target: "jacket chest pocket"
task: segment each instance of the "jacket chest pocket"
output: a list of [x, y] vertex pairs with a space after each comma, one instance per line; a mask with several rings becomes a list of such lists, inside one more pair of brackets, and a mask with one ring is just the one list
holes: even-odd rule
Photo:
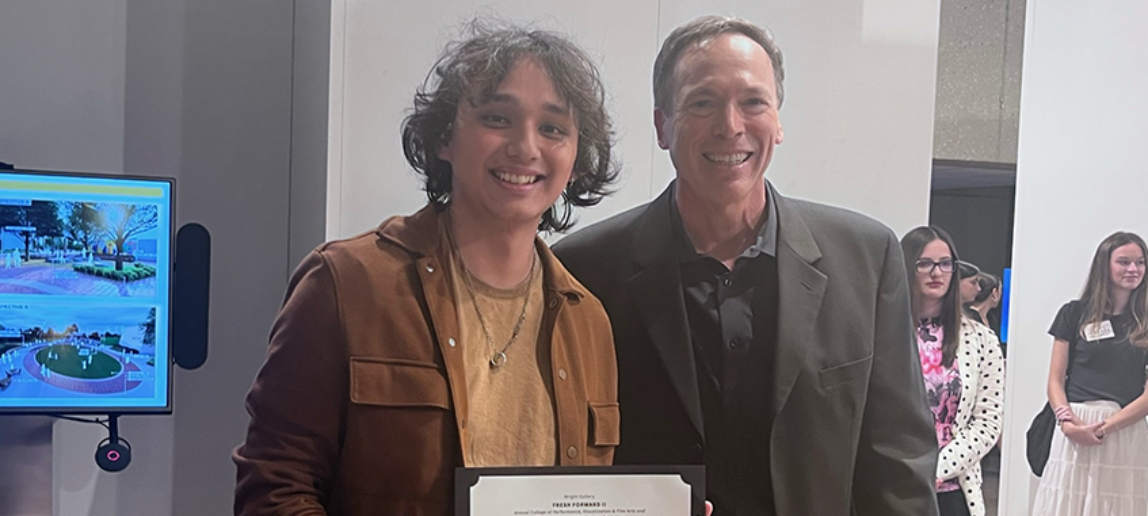
[[425, 407], [451, 410], [451, 403], [449, 389], [445, 375], [436, 364], [419, 362], [401, 359], [388, 359], [368, 357], [351, 357], [350, 398], [353, 403], [359, 404], [392, 407]]
[[586, 448], [585, 465], [612, 465], [615, 448], [620, 442], [620, 417], [619, 404], [615, 402], [599, 402], [589, 401], [589, 427], [588, 444]]
[[616, 446], [620, 444], [620, 411], [618, 402], [589, 402], [590, 414], [590, 443], [595, 446]]
[[371, 357], [352, 357], [350, 363], [350, 403], [346, 422], [344, 445], [342, 452], [342, 473], [349, 486], [357, 491], [416, 499], [438, 496], [449, 487], [446, 483], [457, 460], [459, 439], [446, 374], [435, 364], [408, 360]]

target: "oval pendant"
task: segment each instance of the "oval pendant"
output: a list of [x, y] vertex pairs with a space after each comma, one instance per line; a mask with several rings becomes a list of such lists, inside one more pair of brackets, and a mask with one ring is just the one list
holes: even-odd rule
[[491, 368], [497, 369], [503, 366], [507, 361], [507, 355], [503, 352], [497, 352], [491, 357], [490, 362]]

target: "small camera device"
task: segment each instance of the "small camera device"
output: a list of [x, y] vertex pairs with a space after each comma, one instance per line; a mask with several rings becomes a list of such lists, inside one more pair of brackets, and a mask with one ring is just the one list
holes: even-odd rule
[[102, 470], [110, 472], [118, 472], [128, 467], [131, 461], [131, 446], [126, 440], [118, 439], [114, 441], [110, 438], [102, 440], [97, 449], [95, 455], [95, 459], [97, 464]]

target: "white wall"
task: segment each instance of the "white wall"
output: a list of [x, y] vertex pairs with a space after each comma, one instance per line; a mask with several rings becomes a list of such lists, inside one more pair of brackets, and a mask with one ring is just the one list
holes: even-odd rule
[[662, 39], [676, 26], [701, 14], [734, 14], [771, 27], [786, 55], [786, 100], [781, 113], [787, 136], [767, 174], [782, 193], [850, 207], [880, 219], [900, 233], [926, 222], [932, 144], [939, 6], [938, 1], [892, 0], [763, 3], [746, 0], [588, 0], [576, 3], [511, 0], [488, 2], [438, 0], [422, 2], [419, 9], [398, 11], [384, 2], [333, 0], [331, 97], [327, 237], [348, 236], [373, 227], [389, 215], [413, 212], [426, 202], [417, 180], [402, 156], [398, 130], [402, 117], [443, 44], [456, 34], [459, 24], [477, 14], [492, 14], [518, 22], [532, 22], [570, 34], [593, 54], [603, 71], [620, 140], [617, 150], [624, 169], [619, 192], [594, 209], [580, 213], [581, 226], [649, 200], [664, 188], [673, 175], [668, 156], [655, 146], [652, 119], [651, 68]]
[[98, 171], [119, 171], [122, 167], [125, 65], [124, 60], [126, 0], [38, 0], [33, 2], [7, 1], [0, 3], [0, 160], [28, 168]]
[[1095, 248], [1104, 237], [1119, 229], [1148, 235], [1148, 216], [1144, 209], [1148, 175], [1144, 170], [1143, 135], [1148, 134], [1148, 99], [1143, 95], [1148, 82], [1143, 50], [1148, 47], [1148, 34], [1142, 29], [1148, 21], [1148, 4], [1143, 2], [1085, 3], [1062, 0], [1028, 1], [1022, 92], [1013, 265], [1014, 275], [1008, 370], [1006, 381], [1006, 446], [1002, 471], [1001, 514], [1020, 516], [1028, 514], [1030, 491], [1035, 484], [1024, 458], [1024, 431], [1045, 400], [1044, 389], [1052, 340], [1046, 333], [1059, 305], [1080, 295]]
[[244, 438], [247, 420], [242, 399], [265, 353], [268, 329], [284, 293], [288, 262], [293, 4], [279, 1], [188, 0], [184, 2], [182, 146], [179, 181], [181, 222], [197, 220], [213, 231], [212, 298], [209, 360], [202, 369], [175, 375], [173, 516], [230, 514], [235, 475], [228, 452]]
[[128, 416], [121, 421], [121, 435], [133, 443], [133, 465], [119, 474], [100, 473], [93, 461], [95, 445], [106, 435], [103, 428], [66, 422], [56, 423], [51, 446], [52, 483], [51, 487], [51, 512], [35, 511], [28, 516], [209, 515], [230, 514], [235, 471], [228, 454], [244, 438], [247, 420], [242, 400], [264, 356], [268, 330], [281, 301], [288, 275], [301, 254], [322, 240], [326, 149], [326, 87], [330, 4], [325, 0], [231, 2], [227, 0], [38, 0], [34, 2], [0, 2], [0, 159], [25, 167], [169, 176], [177, 178], [177, 223], [202, 222], [213, 235], [210, 351], [203, 369], [175, 372], [173, 416]]

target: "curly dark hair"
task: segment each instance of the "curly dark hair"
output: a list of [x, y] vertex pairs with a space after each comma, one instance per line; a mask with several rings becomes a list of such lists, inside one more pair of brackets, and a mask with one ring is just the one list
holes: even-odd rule
[[402, 140], [404, 155], [413, 168], [424, 177], [424, 188], [430, 202], [441, 207], [449, 205], [452, 186], [452, 166], [438, 157], [439, 150], [450, 140], [450, 133], [459, 105], [464, 99], [473, 106], [481, 105], [489, 100], [500, 83], [516, 63], [525, 58], [533, 59], [548, 73], [559, 96], [571, 109], [578, 128], [578, 145], [571, 181], [562, 193], [561, 200], [542, 214], [539, 231], [565, 231], [573, 226], [572, 206], [594, 206], [612, 191], [607, 188], [617, 179], [617, 168], [611, 154], [614, 138], [611, 120], [605, 108], [605, 90], [597, 68], [587, 54], [564, 36], [557, 33], [511, 25], [500, 21], [476, 20], [467, 24], [464, 30], [466, 37], [448, 44], [415, 95], [413, 108], [402, 124]]

